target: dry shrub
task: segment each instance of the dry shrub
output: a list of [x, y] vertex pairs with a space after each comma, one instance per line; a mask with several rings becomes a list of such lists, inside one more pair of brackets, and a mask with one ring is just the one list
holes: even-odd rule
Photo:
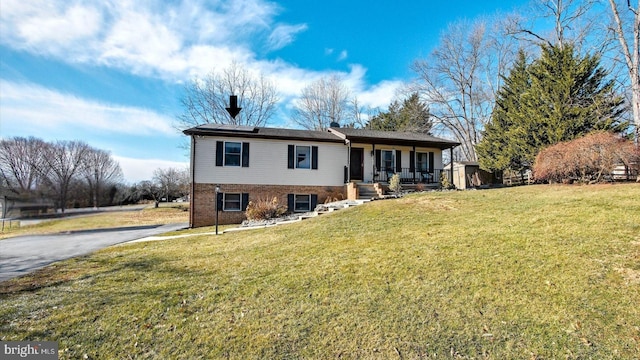
[[614, 134], [605, 132], [597, 132], [571, 141], [559, 143], [542, 150], [537, 156], [533, 168], [534, 179], [541, 181], [569, 183], [575, 181], [586, 182], [601, 182], [611, 175], [615, 167], [622, 164], [635, 171], [640, 163], [640, 152], [633, 143]]
[[326, 194], [326, 198], [324, 199], [324, 203], [326, 204], [339, 201], [344, 200], [344, 195], [342, 191], [337, 190], [334, 188], [326, 188], [325, 190]]
[[253, 200], [249, 202], [246, 209], [245, 214], [248, 220], [266, 220], [279, 217], [283, 215], [287, 212], [286, 206], [280, 205], [277, 197], [273, 197], [272, 200], [264, 199]]

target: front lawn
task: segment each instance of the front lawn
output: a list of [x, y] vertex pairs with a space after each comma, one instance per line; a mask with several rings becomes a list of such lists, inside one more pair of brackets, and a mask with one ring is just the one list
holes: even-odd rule
[[561, 359], [637, 359], [640, 349], [640, 184], [584, 186], [532, 186], [492, 190], [417, 194], [395, 200], [379, 201], [294, 224], [265, 229], [116, 246], [82, 258], [57, 263], [33, 275], [0, 284], [0, 340], [58, 340], [62, 358], [155, 358], [159, 359], [232, 358], [238, 359], [313, 358], [415, 359], [420, 358]]

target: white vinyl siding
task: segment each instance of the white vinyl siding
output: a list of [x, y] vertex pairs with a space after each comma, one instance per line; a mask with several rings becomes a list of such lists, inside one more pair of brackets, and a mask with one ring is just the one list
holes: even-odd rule
[[[347, 164], [348, 148], [344, 144], [338, 143], [265, 139], [245, 138], [234, 138], [232, 142], [245, 142], [250, 144], [251, 150], [249, 155], [250, 161], [250, 167], [224, 166], [215, 166], [216, 152], [216, 141], [225, 141], [229, 139], [211, 137], [195, 138], [194, 181], [198, 183], [243, 184], [287, 185], [330, 186], [339, 186], [344, 185], [344, 168]], [[318, 170], [303, 171], [288, 168], [288, 145], [294, 145], [298, 147], [318, 146]]]

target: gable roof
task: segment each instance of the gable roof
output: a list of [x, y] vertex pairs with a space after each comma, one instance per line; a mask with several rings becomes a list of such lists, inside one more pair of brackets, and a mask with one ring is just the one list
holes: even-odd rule
[[344, 128], [331, 128], [327, 131], [298, 130], [292, 129], [246, 126], [219, 124], [204, 124], [182, 131], [187, 135], [253, 138], [309, 141], [343, 143], [347, 140], [356, 143], [432, 147], [442, 149], [452, 148], [461, 144], [454, 141], [438, 138], [427, 134], [406, 132], [381, 131], [364, 129]]
[[426, 147], [433, 147], [443, 149], [453, 148], [461, 143], [453, 141], [435, 137], [427, 134], [407, 132], [382, 131], [365, 129], [345, 128], [330, 128], [329, 132], [333, 133], [342, 138], [357, 143], [364, 143], [394, 145], [404, 145]]

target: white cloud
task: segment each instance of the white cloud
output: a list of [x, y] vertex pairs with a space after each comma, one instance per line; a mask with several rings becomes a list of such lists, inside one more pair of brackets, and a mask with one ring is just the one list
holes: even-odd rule
[[[261, 0], [213, 1], [187, 0], [175, 2], [136, 1], [126, 0], [97, 1], [38, 1], [4, 0], [0, 13], [0, 42], [10, 47], [37, 55], [51, 56], [63, 62], [107, 66], [146, 76], [152, 76], [172, 81], [181, 81], [194, 75], [210, 71], [214, 64], [228, 64], [232, 61], [255, 60], [254, 43], [268, 43], [271, 49], [279, 49], [291, 43], [296, 34], [308, 28], [305, 24], [283, 24], [274, 22], [279, 9], [274, 3]], [[203, 53], [209, 56], [195, 58], [194, 55]]]
[[[307, 24], [285, 24], [276, 22], [275, 18], [281, 10], [276, 3], [264, 0], [185, 0], [168, 2], [124, 0], [64, 1], [43, 1], [3, 0], [0, 15], [0, 43], [15, 49], [73, 64], [85, 64], [113, 68], [138, 75], [158, 78], [172, 82], [181, 82], [210, 72], [213, 68], [223, 69], [233, 62], [242, 64], [250, 70], [263, 73], [276, 83], [284, 105], [300, 94], [302, 88], [321, 77], [337, 74], [345, 79], [353, 93], [364, 103], [387, 106], [393, 97], [389, 95], [398, 82], [384, 82], [371, 87], [365, 83], [366, 68], [354, 64], [349, 72], [309, 70], [279, 59], [271, 60], [259, 59], [254, 49], [259, 44], [266, 44], [269, 49], [279, 49], [292, 43], [296, 35], [307, 29]], [[20, 114], [33, 123], [44, 118], [51, 122], [85, 125], [90, 117], [93, 125], [112, 131], [117, 127], [106, 124], [118, 123], [123, 132], [138, 130], [166, 133], [170, 131], [170, 120], [150, 111], [102, 104], [37, 88], [34, 96], [38, 96], [47, 112], [36, 112], [23, 104]], [[3, 114], [17, 111], [16, 105], [19, 99], [15, 98]], [[344, 50], [337, 54], [338, 61], [345, 61], [349, 54]], [[24, 88], [13, 83], [12, 91], [26, 92]], [[326, 48], [325, 55], [334, 55], [334, 49]], [[68, 110], [60, 105], [66, 102], [70, 104]]]
[[4, 128], [10, 127], [28, 129], [35, 131], [45, 132], [49, 129], [64, 129], [68, 132], [82, 130], [93, 133], [147, 135], [176, 136], [176, 130], [171, 126], [172, 119], [163, 115], [150, 110], [138, 108], [108, 104], [85, 99], [69, 94], [62, 93], [33, 84], [26, 84], [0, 80], [0, 87], [2, 94], [0, 110], [0, 116]]
[[403, 81], [384, 81], [379, 83], [372, 87], [365, 90], [361, 90], [358, 95], [358, 99], [362, 106], [367, 106], [374, 108], [386, 109], [394, 98], [397, 96], [398, 92], [406, 85]]
[[113, 158], [119, 163], [123, 173], [124, 178], [129, 182], [139, 182], [145, 180], [152, 180], [154, 170], [161, 168], [161, 169], [174, 168], [184, 169], [189, 167], [189, 162], [178, 162], [159, 159], [138, 159], [113, 155]]
[[14, 0], [3, 1], [0, 28], [5, 42], [15, 47], [36, 52], [43, 51], [48, 54], [61, 55], [56, 49], [85, 39], [89, 39], [97, 35], [102, 24], [102, 16], [99, 10], [93, 7], [70, 3], [65, 8], [47, 1], [42, 2]]
[[296, 34], [303, 31], [307, 30], [307, 26], [308, 25], [304, 24], [292, 26], [293, 25], [280, 25], [275, 28], [271, 33], [268, 41], [270, 50], [275, 50], [280, 49], [288, 45], [293, 41]]

